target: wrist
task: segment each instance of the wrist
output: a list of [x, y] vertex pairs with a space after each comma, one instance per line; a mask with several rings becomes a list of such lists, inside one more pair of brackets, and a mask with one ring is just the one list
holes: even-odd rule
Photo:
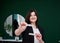
[[45, 43], [44, 42], [42, 39], [38, 41], [41, 43]]

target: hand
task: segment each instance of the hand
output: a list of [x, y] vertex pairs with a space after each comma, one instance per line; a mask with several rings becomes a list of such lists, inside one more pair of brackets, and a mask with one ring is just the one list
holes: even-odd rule
[[25, 22], [21, 22], [19, 28], [20, 26], [21, 31], [24, 31], [26, 28], [27, 27], [27, 23]]
[[17, 36], [21, 35], [22, 32], [26, 29], [27, 25], [27, 23], [25, 22], [21, 22], [19, 25], [18, 29], [15, 30], [15, 35]]
[[42, 40], [42, 35], [37, 33], [36, 34], [35, 33], [36, 37], [39, 41]]

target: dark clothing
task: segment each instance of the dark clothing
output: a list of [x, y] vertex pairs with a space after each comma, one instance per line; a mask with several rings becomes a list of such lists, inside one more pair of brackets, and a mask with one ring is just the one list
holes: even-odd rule
[[[29, 33], [33, 33], [33, 30], [31, 26], [27, 26], [26, 30], [22, 33], [22, 37], [23, 39], [22, 43], [34, 43], [34, 36], [33, 35], [29, 35]], [[44, 40], [44, 36], [43, 31], [41, 27], [38, 27], [39, 30], [42, 35], [42, 39]]]

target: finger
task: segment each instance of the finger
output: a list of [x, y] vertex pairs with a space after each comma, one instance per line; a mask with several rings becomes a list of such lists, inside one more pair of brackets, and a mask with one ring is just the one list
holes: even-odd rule
[[35, 36], [40, 38], [41, 37], [42, 39], [42, 35], [40, 34], [35, 34], [37, 35]]
[[21, 26], [26, 26], [26, 24], [27, 23], [23, 22], [22, 21]]

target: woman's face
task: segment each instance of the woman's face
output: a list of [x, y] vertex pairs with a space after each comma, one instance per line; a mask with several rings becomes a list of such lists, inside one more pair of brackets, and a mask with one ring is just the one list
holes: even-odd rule
[[36, 12], [31, 12], [30, 21], [31, 23], [35, 23], [37, 21], [37, 17], [35, 13]]

